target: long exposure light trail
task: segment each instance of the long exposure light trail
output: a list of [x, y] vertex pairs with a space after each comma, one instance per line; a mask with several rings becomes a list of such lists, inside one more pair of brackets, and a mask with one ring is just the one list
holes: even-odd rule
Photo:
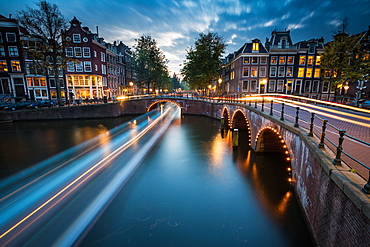
[[[305, 103], [288, 100], [275, 100], [275, 101], [280, 103], [284, 103], [293, 107], [297, 105], [309, 106], [310, 108], [305, 107], [301, 107], [301, 109], [303, 109], [309, 112], [311, 112], [335, 119], [354, 124], [359, 125], [366, 127], [370, 127], [370, 124], [365, 123], [354, 120], [349, 119], [335, 115], [327, 113], [326, 114], [323, 110], [330, 112], [352, 117], [361, 119], [368, 120], [370, 121], [370, 117], [359, 116], [354, 114], [342, 112], [336, 110], [325, 108], [324, 109], [321, 107], [315, 106], [308, 104]], [[309, 109], [312, 108], [320, 109], [319, 111], [317, 110]]]
[[47, 200], [31, 212], [24, 217], [11, 227], [2, 234], [0, 235], [0, 239], [4, 237], [19, 226], [30, 218], [42, 209], [53, 202], [65, 192], [70, 189], [69, 194], [86, 180], [95, 174], [102, 169], [113, 160], [133, 144], [144, 135], [160, 121], [167, 113], [171, 109], [165, 109], [167, 110], [163, 113], [135, 136], [108, 155], [94, 165], [84, 172], [71, 182], [52, 196]]

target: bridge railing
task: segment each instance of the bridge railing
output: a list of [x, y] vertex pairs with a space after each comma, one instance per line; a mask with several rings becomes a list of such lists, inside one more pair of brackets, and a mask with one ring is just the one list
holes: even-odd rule
[[[260, 110], [266, 114], [273, 116], [274, 114], [279, 117], [281, 121], [287, 120], [292, 122], [293, 126], [299, 128], [299, 127], [307, 129], [309, 131], [308, 136], [317, 136], [320, 140], [318, 144], [318, 148], [329, 148], [335, 155], [333, 162], [334, 165], [341, 165], [343, 161], [350, 169], [350, 171], [355, 173], [364, 178], [367, 182], [362, 190], [366, 193], [370, 194], [370, 167], [365, 164], [364, 161], [360, 161], [359, 158], [355, 158], [353, 153], [357, 152], [361, 146], [365, 146], [370, 149], [370, 143], [364, 141], [347, 134], [345, 130], [338, 128], [327, 120], [320, 117], [313, 113], [290, 104], [285, 103], [281, 101], [267, 100], [263, 97], [252, 99], [247, 102], [242, 102]], [[236, 98], [232, 103], [241, 103]], [[291, 107], [287, 111], [287, 105]], [[347, 139], [347, 143], [343, 143], [345, 139]]]
[[[358, 158], [354, 157], [360, 146], [365, 146], [370, 149], [370, 143], [364, 141], [347, 134], [346, 131], [338, 128], [327, 120], [320, 117], [316, 114], [279, 100], [270, 100], [260, 95], [256, 97], [252, 95], [245, 97], [240, 97], [240, 95], [231, 95], [224, 97], [214, 97], [190, 95], [180, 97], [176, 95], [171, 96], [170, 98], [199, 100], [214, 103], [233, 103], [244, 104], [259, 110], [271, 116], [278, 116], [281, 121], [288, 121], [292, 123], [294, 127], [303, 128], [309, 131], [308, 136], [317, 136], [319, 139], [318, 148], [329, 148], [335, 155], [333, 162], [334, 165], [340, 165], [344, 163], [351, 169], [349, 170], [368, 180], [363, 189], [364, 193], [370, 193], [370, 167]], [[169, 97], [165, 95], [163, 96], [155, 96], [156, 98]], [[302, 96], [298, 100], [303, 101]], [[347, 143], [343, 141], [346, 139]]]

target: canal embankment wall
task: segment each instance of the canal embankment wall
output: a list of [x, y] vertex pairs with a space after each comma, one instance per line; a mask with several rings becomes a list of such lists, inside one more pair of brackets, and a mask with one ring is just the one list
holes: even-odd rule
[[[294, 189], [318, 246], [368, 246], [370, 242], [370, 196], [361, 191], [366, 181], [350, 171], [349, 167], [333, 165], [334, 154], [330, 150], [318, 148], [319, 140], [315, 137], [309, 137], [307, 131], [301, 128], [295, 128], [292, 124], [285, 121], [281, 121], [278, 117], [270, 116], [244, 104], [235, 104], [213, 103], [186, 99], [180, 100], [162, 99], [162, 101], [173, 101], [181, 107], [184, 114], [203, 115], [219, 119], [222, 115], [222, 111], [226, 107], [230, 112], [231, 117], [234, 112], [239, 109], [243, 110], [251, 126], [252, 146], [255, 145], [255, 138], [259, 130], [268, 126], [278, 129], [286, 143], [291, 154], [293, 185]], [[142, 114], [160, 99], [148, 99], [146, 100], [133, 100], [107, 104], [74, 106], [0, 113], [0, 121], [44, 120], [59, 119], [73, 119], [105, 117], [116, 117], [128, 114]]]

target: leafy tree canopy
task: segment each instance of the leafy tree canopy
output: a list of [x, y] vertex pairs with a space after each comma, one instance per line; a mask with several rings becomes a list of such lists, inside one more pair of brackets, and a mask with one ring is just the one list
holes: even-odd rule
[[138, 85], [142, 87], [157, 89], [159, 88], [164, 89], [172, 89], [171, 82], [169, 78], [167, 65], [168, 61], [165, 57], [163, 53], [158, 47], [155, 39], [148, 35], [142, 35], [140, 38], [135, 40], [136, 42], [133, 53], [133, 69], [136, 74]]
[[205, 34], [201, 33], [195, 43], [195, 48], [191, 47], [187, 52], [186, 58], [184, 66], [181, 71], [184, 76], [184, 79], [188, 84], [191, 89], [205, 89], [210, 83], [216, 79], [219, 73], [220, 65], [220, 60], [222, 55], [225, 51], [226, 45], [222, 38], [215, 33], [209, 32]]

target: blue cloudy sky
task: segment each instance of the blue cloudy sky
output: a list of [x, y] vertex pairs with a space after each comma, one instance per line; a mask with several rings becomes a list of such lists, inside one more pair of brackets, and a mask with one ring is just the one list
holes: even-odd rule
[[[75, 16], [81, 21], [83, 26], [87, 26], [94, 32], [99, 25], [99, 33], [107, 42], [122, 41], [129, 46], [133, 46], [137, 38], [144, 34], [150, 35], [157, 40], [157, 45], [170, 61], [168, 65], [171, 72], [179, 72], [186, 54], [186, 49], [193, 45], [200, 32], [216, 31], [228, 44], [225, 56], [240, 48], [246, 42], [250, 42], [253, 38], [258, 38], [263, 42], [270, 36], [272, 31], [276, 29], [290, 29], [292, 38], [294, 43], [308, 39], [324, 37], [326, 41], [330, 41], [333, 33], [345, 15], [349, 18], [350, 28], [351, 33], [358, 33], [367, 30], [370, 23], [370, 0], [248, 0], [114, 0], [49, 0], [49, 2], [57, 4], [65, 19], [70, 20]], [[18, 10], [25, 9], [26, 4], [34, 9], [36, 0], [9, 0], [0, 2], [0, 14], [7, 16], [11, 13], [14, 17]]]

